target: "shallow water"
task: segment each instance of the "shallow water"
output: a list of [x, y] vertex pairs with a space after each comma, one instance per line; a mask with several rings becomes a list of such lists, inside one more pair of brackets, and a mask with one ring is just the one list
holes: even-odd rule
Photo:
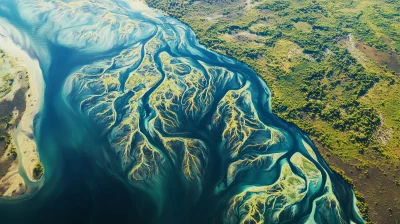
[[351, 223], [363, 223], [355, 206], [354, 195], [349, 185], [327, 167], [310, 140], [297, 128], [274, 116], [270, 109], [270, 93], [265, 83], [248, 66], [210, 51], [199, 45], [191, 29], [178, 21], [135, 3], [120, 1], [50, 1], [27, 0], [23, 1], [1, 1], [0, 15], [16, 27], [30, 43], [21, 45], [33, 57], [39, 60], [45, 81], [44, 105], [39, 118], [35, 120], [35, 135], [45, 172], [41, 188], [34, 191], [31, 196], [16, 201], [0, 201], [0, 218], [7, 223], [43, 222], [48, 223], [128, 222], [133, 223], [236, 223], [248, 221], [271, 223]]

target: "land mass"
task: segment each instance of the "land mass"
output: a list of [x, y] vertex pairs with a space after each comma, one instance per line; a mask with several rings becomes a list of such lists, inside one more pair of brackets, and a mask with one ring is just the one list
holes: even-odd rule
[[35, 182], [42, 178], [43, 172], [43, 168], [40, 162], [33, 133], [33, 122], [38, 110], [40, 103], [39, 87], [36, 84], [36, 76], [32, 74], [36, 71], [32, 67], [29, 56], [16, 46], [6, 35], [2, 35], [0, 39], [1, 42], [0, 47], [0, 198], [14, 198], [29, 193], [30, 189], [27, 182]]

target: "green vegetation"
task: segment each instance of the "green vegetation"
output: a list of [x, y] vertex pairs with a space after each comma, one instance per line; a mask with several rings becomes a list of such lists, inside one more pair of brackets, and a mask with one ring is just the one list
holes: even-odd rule
[[39, 162], [37, 162], [33, 170], [33, 176], [35, 180], [37, 180], [41, 179], [42, 175], [43, 177], [44, 170], [41, 163]]
[[1, 85], [0, 86], [0, 98], [8, 94], [11, 90], [12, 84], [14, 80], [14, 78], [9, 72], [1, 77], [0, 84], [3, 84]]
[[355, 187], [361, 211], [376, 223], [389, 223], [393, 220], [400, 220], [400, 169], [400, 81], [400, 2], [396, 0], [336, 0], [332, 1], [324, 0], [275, 1], [271, 0], [247, 1], [198, 1], [146, 0], [150, 6], [161, 9], [191, 26], [202, 44], [215, 51], [242, 61], [250, 66], [266, 81], [272, 92], [272, 105], [274, 113], [286, 120], [295, 124], [310, 135], [329, 164], [344, 176]]
[[[0, 120], [0, 156], [2, 156], [6, 151], [9, 147], [11, 143], [12, 138], [9, 132], [7, 131], [10, 125], [9, 121], [10, 122], [12, 118], [9, 114], [8, 116], [1, 117]], [[10, 153], [9, 151], [8, 153]]]
[[[11, 58], [2, 51], [0, 49], [0, 157], [3, 159], [0, 163], [0, 178], [10, 172], [9, 169], [13, 164], [17, 163], [18, 153], [11, 134], [14, 129], [15, 129], [21, 118], [26, 106], [25, 96], [27, 89], [28, 81], [28, 77], [24, 77], [21, 75], [27, 72], [24, 67], [17, 65], [16, 58]], [[4, 96], [11, 92], [12, 88], [14, 82], [20, 82], [21, 88], [14, 92], [12, 100], [4, 99]]]
[[13, 146], [10, 150], [8, 156], [10, 156], [13, 160], [17, 159], [17, 149]]

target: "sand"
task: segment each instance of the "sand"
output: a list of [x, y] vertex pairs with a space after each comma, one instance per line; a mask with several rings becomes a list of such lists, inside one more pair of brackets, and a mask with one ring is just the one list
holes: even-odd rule
[[[22, 178], [19, 173], [23, 169], [30, 181], [35, 181], [33, 177], [33, 168], [39, 160], [39, 156], [37, 150], [36, 143], [34, 139], [34, 130], [33, 132], [34, 119], [41, 109], [43, 100], [44, 81], [38, 61], [32, 58], [16, 44], [14, 42], [10, 37], [10, 32], [18, 32], [18, 31], [9, 27], [2, 22], [0, 26], [0, 49], [10, 56], [16, 58], [19, 65], [24, 66], [28, 72], [29, 84], [30, 87], [26, 93], [26, 111], [19, 111], [23, 114], [21, 119], [15, 130], [12, 130], [13, 142], [18, 150], [18, 158], [20, 161], [20, 166], [13, 164], [10, 168], [8, 174], [0, 180], [0, 189], [5, 184], [8, 188], [5, 194], [9, 196], [13, 192], [19, 188]], [[13, 97], [7, 96], [8, 100]], [[13, 86], [13, 93], [16, 87]], [[15, 35], [22, 36], [19, 33]]]
[[4, 176], [0, 178], [0, 188], [4, 188], [5, 190], [3, 194], [0, 194], [0, 196], [5, 197], [11, 197], [22, 193], [26, 191], [26, 186], [22, 177], [19, 175], [18, 170], [18, 163], [16, 160], [9, 169], [8, 173]]
[[139, 10], [149, 9], [149, 8], [145, 1], [143, 0], [129, 0], [130, 5], [132, 9], [141, 9]]

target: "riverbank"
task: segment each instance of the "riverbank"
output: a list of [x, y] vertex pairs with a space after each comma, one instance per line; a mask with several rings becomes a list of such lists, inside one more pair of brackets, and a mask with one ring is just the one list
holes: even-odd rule
[[[38, 167], [41, 167], [36, 145], [34, 131], [34, 120], [38, 114], [42, 107], [44, 83], [39, 63], [33, 59], [24, 51], [10, 38], [12, 30], [4, 27], [0, 27], [0, 48], [4, 53], [2, 62], [9, 67], [6, 75], [10, 78], [9, 83], [1, 83], [4, 85], [10, 85], [11, 90], [3, 97], [0, 100], [2, 107], [2, 117], [12, 117], [12, 119], [2, 121], [7, 138], [8, 143], [3, 146], [5, 152], [0, 160], [0, 164], [3, 168], [2, 176], [0, 178], [0, 195], [7, 197], [14, 196], [18, 196], [25, 193], [29, 188], [29, 182], [35, 182], [41, 178], [42, 174], [37, 174]], [[13, 111], [13, 117], [9, 111]], [[3, 70], [6, 66], [2, 66]]]

